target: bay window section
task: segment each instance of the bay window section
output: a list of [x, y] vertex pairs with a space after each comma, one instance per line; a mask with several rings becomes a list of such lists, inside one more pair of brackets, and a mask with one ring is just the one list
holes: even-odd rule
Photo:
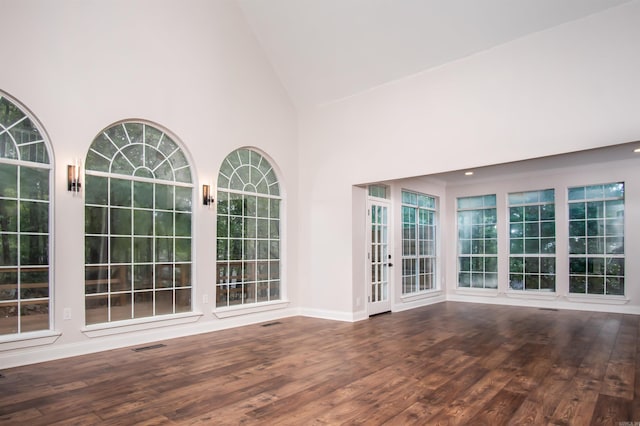
[[462, 197], [457, 199], [458, 249], [458, 288], [497, 289], [498, 281], [497, 275], [498, 271], [497, 264], [497, 222], [496, 195], [486, 195], [482, 196]]
[[406, 295], [436, 288], [436, 201], [434, 197], [408, 191], [402, 191], [402, 294]]
[[555, 292], [555, 268], [556, 264], [555, 251], [555, 193], [553, 189], [513, 193], [508, 195], [509, 207], [509, 289], [516, 290], [551, 292]]
[[624, 218], [625, 203], [624, 182], [585, 186], [569, 188], [568, 193], [569, 221], [569, 293], [592, 295], [610, 295], [621, 296], [625, 294]]

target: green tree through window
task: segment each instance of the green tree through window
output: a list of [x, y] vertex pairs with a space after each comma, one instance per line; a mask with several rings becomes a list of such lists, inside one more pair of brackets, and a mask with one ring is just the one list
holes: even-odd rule
[[280, 220], [281, 198], [278, 180], [271, 164], [259, 153], [251, 149], [243, 148], [233, 152], [223, 161], [218, 178], [217, 243], [217, 280], [216, 303], [217, 307], [273, 301], [281, 299], [280, 262]]
[[50, 168], [48, 146], [33, 119], [28, 116], [23, 109], [0, 91], [0, 335], [17, 334], [32, 331], [46, 330], [50, 328], [50, 271], [49, 258], [50, 236], [49, 224], [50, 208]]
[[569, 293], [595, 295], [623, 296], [625, 292], [625, 264], [624, 235], [625, 185], [623, 181], [608, 184], [573, 187], [568, 189], [569, 225]]
[[193, 188], [189, 162], [179, 146], [164, 132], [148, 124], [137, 122], [125, 122], [109, 127], [94, 139], [86, 158], [85, 209], [85, 296], [86, 324], [93, 324], [191, 311], [192, 269], [192, 210]]
[[457, 198], [458, 240], [458, 287], [482, 288], [487, 289], [497, 289], [497, 221], [496, 194], [489, 195]]

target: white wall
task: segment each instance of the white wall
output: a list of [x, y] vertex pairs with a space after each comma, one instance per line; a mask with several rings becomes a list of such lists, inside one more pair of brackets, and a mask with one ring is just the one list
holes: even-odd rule
[[300, 187], [300, 249], [305, 255], [301, 260], [299, 281], [305, 283], [305, 291], [301, 294], [303, 305], [316, 311], [349, 313], [355, 305], [352, 297], [363, 284], [353, 280], [352, 238], [353, 234], [352, 185], [382, 181], [537, 157], [626, 142], [640, 138], [640, 83], [638, 47], [640, 43], [640, 2], [635, 1], [596, 15], [523, 38], [490, 50], [301, 114], [300, 121]]
[[[54, 218], [54, 329], [61, 334], [54, 344], [22, 350], [6, 350], [26, 342], [0, 343], [0, 366], [4, 367], [67, 355], [225, 327], [295, 313], [299, 297], [295, 282], [298, 276], [297, 217], [298, 172], [297, 125], [294, 109], [244, 19], [234, 0], [108, 0], [0, 0], [2, 63], [0, 70], [0, 88], [26, 105], [42, 124], [50, 139], [55, 163]], [[75, 158], [84, 158], [91, 141], [105, 127], [123, 119], [143, 119], [156, 123], [176, 136], [191, 159], [196, 188], [205, 182], [215, 182], [220, 164], [228, 153], [242, 146], [257, 147], [271, 157], [279, 170], [282, 187], [286, 193], [286, 279], [290, 309], [221, 320], [212, 314], [213, 303], [203, 304], [203, 296], [214, 302], [215, 213], [194, 202], [194, 279], [194, 310], [203, 314], [195, 323], [169, 326], [163, 329], [92, 338], [83, 332], [84, 293], [83, 200], [66, 192], [66, 164]], [[71, 308], [72, 320], [63, 320], [63, 308]]]

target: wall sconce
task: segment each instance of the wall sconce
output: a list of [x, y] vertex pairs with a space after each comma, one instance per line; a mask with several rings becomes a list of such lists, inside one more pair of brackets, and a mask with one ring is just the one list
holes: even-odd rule
[[214, 202], [214, 198], [211, 196], [210, 189], [210, 185], [204, 185], [202, 186], [203, 198], [203, 205], [208, 206], [209, 206]]
[[67, 169], [68, 173], [68, 191], [73, 192], [79, 192], [81, 188], [80, 175], [80, 167], [77, 161], [74, 165], [68, 165]]

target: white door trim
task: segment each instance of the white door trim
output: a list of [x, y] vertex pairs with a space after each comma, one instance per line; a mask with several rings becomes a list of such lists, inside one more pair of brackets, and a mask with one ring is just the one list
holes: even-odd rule
[[392, 252], [392, 225], [391, 204], [390, 200], [368, 197], [367, 202], [367, 213], [366, 249], [365, 293], [367, 297], [367, 312], [368, 316], [391, 311], [391, 298], [393, 285], [392, 274], [390, 269], [393, 265]]

